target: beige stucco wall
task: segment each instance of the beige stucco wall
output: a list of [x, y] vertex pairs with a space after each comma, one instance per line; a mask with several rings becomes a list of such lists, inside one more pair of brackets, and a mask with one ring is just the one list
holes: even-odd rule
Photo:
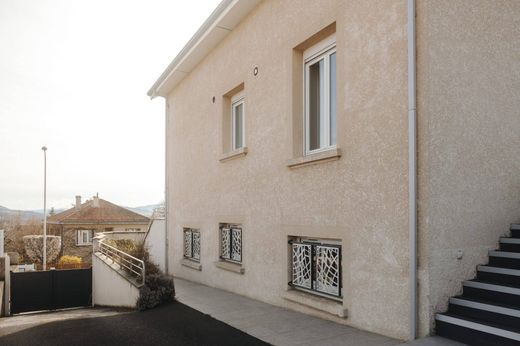
[[[487, 262], [487, 251], [496, 247], [500, 236], [508, 232], [510, 222], [520, 222], [520, 2], [515, 0], [437, 0], [433, 1], [417, 0], [418, 58], [419, 190], [420, 269], [421, 335], [428, 332], [436, 312], [445, 310], [449, 297], [461, 291], [462, 280], [472, 278], [477, 264]], [[455, 255], [459, 249], [464, 251], [463, 259], [458, 260]]]
[[[167, 163], [170, 248], [170, 271], [180, 277], [228, 290], [274, 304], [337, 320], [364, 329], [403, 339], [407, 337], [409, 287], [408, 283], [407, 112], [406, 0], [339, 1], [285, 0], [263, 2], [167, 96]], [[343, 154], [339, 160], [290, 170], [286, 162], [294, 157], [292, 110], [293, 90], [293, 48], [336, 21], [338, 81], [338, 146]], [[288, 235], [294, 235], [340, 239], [343, 247], [343, 308], [348, 310], [348, 319], [341, 319], [283, 298], [288, 288]], [[247, 155], [224, 163], [219, 162], [222, 152], [222, 96], [243, 82], [246, 101], [246, 140], [249, 151]], [[214, 266], [219, 257], [218, 236], [219, 222], [238, 222], [243, 224], [243, 275]], [[200, 228], [202, 237], [201, 272], [182, 265], [182, 227]], [[260, 68], [258, 76], [253, 76], [253, 66]]]

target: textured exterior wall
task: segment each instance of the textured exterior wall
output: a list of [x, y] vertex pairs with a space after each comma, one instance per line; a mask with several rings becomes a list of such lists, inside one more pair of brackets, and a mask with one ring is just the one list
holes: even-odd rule
[[[408, 286], [407, 109], [406, 0], [341, 1], [337, 0], [307, 1], [285, 0], [263, 2], [173, 90], [167, 99], [167, 160], [170, 254], [170, 270], [177, 276], [235, 292], [260, 300], [313, 314], [397, 338], [407, 338], [409, 290]], [[294, 159], [293, 120], [293, 92], [301, 92], [301, 86], [294, 90], [293, 48], [336, 21], [338, 81], [338, 144], [343, 156], [336, 161], [293, 169], [287, 167], [288, 160]], [[305, 306], [314, 299], [309, 295], [302, 297], [299, 303], [283, 298], [288, 289], [288, 239], [289, 235], [340, 239], [343, 247], [343, 301], [339, 306], [349, 311], [347, 320]], [[247, 155], [221, 164], [223, 95], [242, 83], [245, 95]], [[224, 270], [215, 265], [219, 255], [218, 228], [220, 222], [237, 222], [243, 225], [243, 275]], [[182, 227], [199, 228], [201, 233], [202, 272], [182, 265]], [[253, 66], [260, 68], [258, 76], [253, 76]]]
[[[418, 0], [417, 16], [418, 36], [418, 114], [419, 136], [419, 194], [420, 266], [421, 334], [428, 333], [433, 323], [434, 312], [445, 311], [449, 297], [460, 292], [462, 280], [474, 277], [477, 264], [486, 263], [488, 250], [496, 248], [499, 237], [507, 233], [510, 223], [520, 221], [520, 34], [520, 2], [515, 0], [464, 0], [460, 1], [440, 0]], [[455, 253], [460, 249], [464, 251], [463, 259], [458, 260]]]
[[135, 308], [137, 300], [139, 296], [139, 289], [124, 278], [96, 255], [92, 256], [93, 261], [92, 272], [92, 281], [93, 286], [92, 295], [93, 305], [98, 306], [103, 306], [124, 307]]

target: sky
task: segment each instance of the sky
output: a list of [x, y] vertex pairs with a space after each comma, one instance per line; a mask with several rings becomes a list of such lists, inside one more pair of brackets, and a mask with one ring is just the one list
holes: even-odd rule
[[42, 146], [47, 146], [47, 207], [68, 208], [74, 203], [74, 196], [81, 195], [84, 200], [99, 193], [99, 197], [120, 205], [131, 207], [158, 203], [164, 199], [164, 100], [160, 98], [150, 100], [146, 93], [162, 72], [216, 7], [221, 0], [182, 1], [178, 0], [0, 0], [0, 206], [21, 210], [43, 209], [43, 185], [44, 159]]

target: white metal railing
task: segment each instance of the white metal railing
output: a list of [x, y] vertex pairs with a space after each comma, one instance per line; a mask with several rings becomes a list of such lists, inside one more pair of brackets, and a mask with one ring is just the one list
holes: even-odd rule
[[144, 261], [139, 259], [124, 252], [110, 245], [106, 244], [102, 240], [98, 242], [97, 251], [99, 252], [120, 266], [120, 268], [127, 272], [130, 276], [135, 277], [138, 284], [143, 285], [145, 281], [145, 266]]

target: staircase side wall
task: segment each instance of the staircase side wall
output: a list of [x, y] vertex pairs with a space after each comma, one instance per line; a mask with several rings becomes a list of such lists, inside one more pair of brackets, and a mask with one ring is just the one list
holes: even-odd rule
[[105, 306], [122, 307], [135, 308], [137, 300], [139, 296], [139, 289], [133, 285], [103, 261], [96, 255], [92, 255], [93, 264], [92, 278], [93, 286], [92, 292], [93, 298], [93, 305]]
[[488, 250], [496, 248], [499, 237], [508, 233], [509, 224], [520, 220], [520, 92], [520, 1], [468, 0], [462, 1], [440, 0], [433, 1], [417, 0], [419, 176], [419, 258], [420, 330], [422, 335], [432, 332], [434, 314], [447, 308], [448, 298], [460, 292], [463, 280], [472, 278], [475, 274], [476, 265], [487, 262]]

